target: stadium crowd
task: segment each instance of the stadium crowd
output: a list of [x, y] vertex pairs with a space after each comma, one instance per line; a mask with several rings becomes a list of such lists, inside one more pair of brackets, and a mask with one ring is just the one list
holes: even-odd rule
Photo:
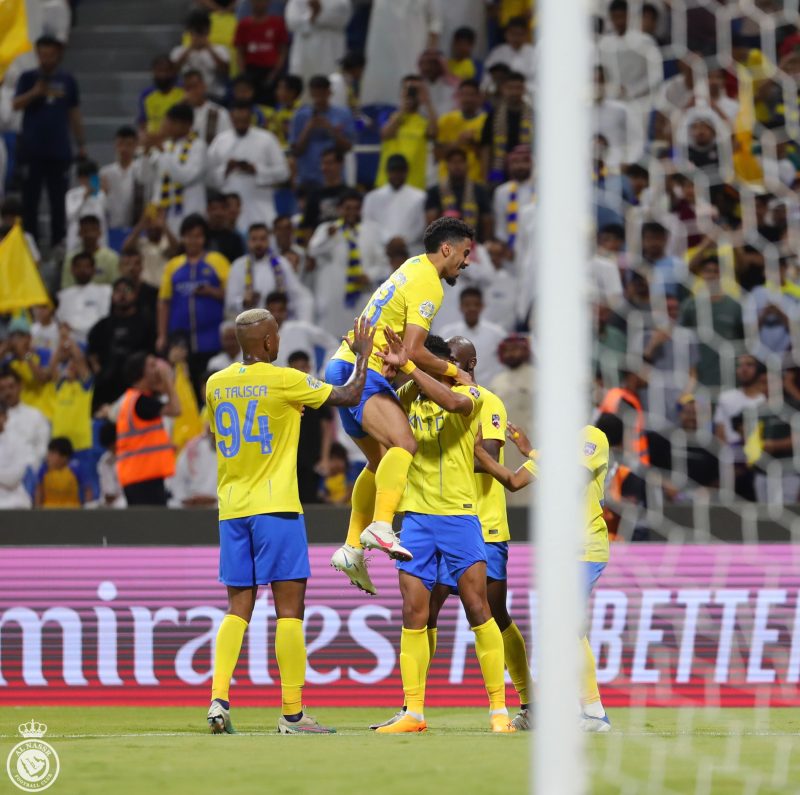
[[[535, 258], [534, 126], [535, 16], [531, 0], [375, 0], [371, 3], [343, 0], [197, 0], [173, 49], [151, 59], [152, 81], [115, 137], [116, 161], [98, 165], [86, 148], [77, 80], [61, 66], [70, 26], [47, 28], [30, 56], [8, 71], [0, 93], [0, 120], [10, 152], [0, 157], [2, 236], [21, 218], [30, 255], [42, 268], [52, 301], [0, 320], [0, 507], [160, 504], [187, 506], [216, 505], [215, 448], [203, 425], [203, 383], [240, 356], [231, 320], [242, 309], [266, 306], [281, 326], [280, 364], [317, 374], [377, 285], [420, 249], [425, 224], [442, 215], [462, 218], [476, 229], [478, 244], [457, 288], [447, 290], [433, 330], [442, 336], [464, 335], [475, 343], [480, 364], [475, 377], [502, 398], [514, 423], [530, 428], [535, 359], [533, 278], [537, 267], [559, 267]], [[593, 158], [595, 246], [587, 266], [593, 314], [593, 405], [624, 420], [609, 481], [609, 502], [644, 509], [650, 501], [691, 500], [700, 488], [711, 499], [796, 502], [800, 485], [793, 435], [800, 399], [800, 365], [794, 355], [800, 324], [797, 79], [800, 74], [800, 30], [782, 18], [780, 3], [759, 0], [759, 18], [742, 17], [735, 3], [613, 2], [596, 4]], [[362, 460], [330, 411], [305, 411], [298, 463], [302, 500], [345, 503]], [[47, 190], [47, 230], [40, 199]]]

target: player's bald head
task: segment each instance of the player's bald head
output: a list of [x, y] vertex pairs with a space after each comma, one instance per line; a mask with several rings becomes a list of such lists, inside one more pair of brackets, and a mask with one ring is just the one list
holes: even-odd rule
[[448, 339], [447, 343], [450, 349], [451, 355], [457, 366], [467, 372], [471, 372], [474, 368], [477, 362], [476, 350], [473, 343], [464, 336], [453, 336]]
[[243, 353], [258, 354], [264, 350], [264, 342], [267, 337], [277, 338], [278, 330], [278, 323], [268, 310], [261, 308], [245, 310], [237, 316], [235, 322], [236, 336]]

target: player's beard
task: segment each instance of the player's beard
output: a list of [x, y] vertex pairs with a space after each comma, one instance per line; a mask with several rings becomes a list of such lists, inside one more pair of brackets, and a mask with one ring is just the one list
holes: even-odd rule
[[445, 277], [444, 281], [449, 285], [451, 286], [455, 286], [457, 282], [458, 277], [457, 276], [453, 276], [451, 277]]

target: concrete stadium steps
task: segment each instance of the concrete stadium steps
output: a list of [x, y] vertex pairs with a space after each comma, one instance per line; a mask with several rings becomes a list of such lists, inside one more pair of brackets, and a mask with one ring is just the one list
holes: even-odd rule
[[78, 9], [76, 31], [86, 26], [99, 25], [132, 25], [170, 23], [180, 24], [194, 5], [188, 0], [109, 0], [81, 0]]
[[174, 23], [168, 24], [115, 25], [81, 25], [72, 32], [69, 43], [70, 57], [79, 57], [85, 51], [93, 52], [99, 49], [112, 53], [121, 51], [154, 52], [169, 52], [180, 40], [182, 33], [181, 25]]
[[65, 58], [65, 67], [75, 75], [79, 85], [89, 155], [101, 165], [114, 159], [113, 137], [120, 125], [133, 123], [137, 114], [137, 103], [140, 92], [150, 83], [150, 62], [155, 55], [166, 52], [180, 42], [183, 18], [193, 5], [187, 0], [82, 0], [79, 6], [76, 25], [72, 30]]

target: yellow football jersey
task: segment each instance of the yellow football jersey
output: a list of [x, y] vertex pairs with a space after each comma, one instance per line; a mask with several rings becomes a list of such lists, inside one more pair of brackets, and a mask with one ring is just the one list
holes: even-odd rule
[[297, 455], [302, 405], [318, 408], [328, 399], [333, 387], [298, 370], [261, 363], [247, 365], [237, 362], [209, 377], [206, 389], [209, 425], [215, 436], [217, 450], [219, 515], [220, 520], [261, 514], [285, 512], [302, 513], [297, 484]]
[[[507, 516], [505, 490], [501, 483], [487, 473], [475, 473], [478, 513], [485, 543], [510, 541], [510, 533]], [[504, 446], [507, 415], [505, 407], [500, 397], [480, 386], [482, 401], [480, 420], [482, 435], [485, 440], [499, 440], [501, 444], [499, 455], [499, 463], [504, 465]]]
[[[383, 329], [388, 326], [403, 338], [407, 325], [417, 325], [429, 332], [433, 320], [441, 305], [444, 293], [439, 273], [424, 253], [409, 259], [376, 290], [360, 316], [368, 318], [371, 324], [377, 327], [374, 342], [374, 351], [380, 351], [387, 344]], [[355, 356], [344, 341], [333, 358], [355, 363]], [[369, 368], [380, 373], [383, 361], [373, 353], [369, 361]], [[347, 336], [352, 341], [352, 329]]]
[[[585, 493], [585, 532], [584, 553], [581, 560], [592, 562], [607, 562], [609, 558], [609, 550], [608, 531], [603, 515], [604, 488], [609, 462], [609, 445], [605, 434], [596, 427], [587, 425], [583, 432], [583, 447], [580, 464], [590, 472], [590, 480]], [[538, 464], [531, 459], [522, 465], [536, 478], [538, 474]]]
[[418, 448], [409, 470], [406, 491], [398, 510], [437, 515], [477, 515], [477, 498], [474, 469], [474, 442], [478, 431], [483, 391], [475, 386], [455, 386], [452, 390], [468, 395], [473, 403], [473, 409], [469, 416], [447, 412], [431, 400], [419, 395], [415, 384], [411, 383], [399, 389], [398, 396], [407, 413]]

